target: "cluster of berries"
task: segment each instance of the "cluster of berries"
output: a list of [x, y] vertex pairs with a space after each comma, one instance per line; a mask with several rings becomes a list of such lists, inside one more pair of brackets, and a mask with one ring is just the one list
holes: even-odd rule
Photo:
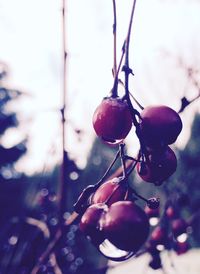
[[[167, 106], [160, 105], [158, 106], [150, 106], [143, 109], [139, 116], [139, 120], [136, 131], [141, 145], [141, 151], [140, 153], [144, 155], [143, 160], [138, 162], [137, 169], [139, 175], [144, 181], [157, 184], [160, 184], [175, 172], [177, 165], [177, 160], [173, 150], [168, 146], [175, 142], [182, 129], [182, 122], [177, 112]], [[131, 112], [126, 100], [120, 98], [106, 97], [96, 109], [93, 118], [93, 124], [96, 134], [105, 142], [111, 144], [116, 144], [121, 142], [126, 138], [132, 127], [134, 113]]]
[[[127, 183], [123, 178], [116, 178], [107, 181], [101, 185], [91, 197], [91, 204], [87, 209], [83, 215], [80, 222], [80, 228], [90, 239], [94, 245], [98, 247], [101, 252], [108, 257], [114, 260], [120, 260], [125, 259], [136, 253], [145, 242], [149, 233], [149, 223], [148, 218], [144, 211], [132, 201], [127, 199], [128, 192]], [[106, 254], [106, 248], [109, 243], [109, 249], [113, 248], [118, 250], [116, 258], [114, 254]], [[121, 253], [118, 251], [121, 250]]]
[[[149, 266], [154, 269], [158, 269], [162, 267], [162, 264], [160, 255], [161, 251], [166, 250], [174, 250], [178, 255], [183, 254], [188, 251], [189, 247], [187, 240], [188, 236], [187, 231], [190, 226], [190, 224], [182, 218], [178, 214], [170, 204], [166, 209], [159, 223], [152, 231], [151, 235], [146, 243], [146, 247], [147, 251], [151, 256], [151, 260]], [[146, 208], [145, 211], [150, 220], [155, 218], [159, 218], [159, 209], [151, 210], [153, 209]]]
[[[97, 108], [93, 116], [93, 126], [97, 135], [106, 143], [114, 145], [122, 143], [131, 130], [133, 123], [136, 129], [136, 133], [141, 145], [140, 151], [136, 161], [137, 171], [140, 177], [145, 181], [159, 184], [169, 177], [176, 170], [177, 162], [176, 157], [169, 145], [175, 142], [182, 128], [182, 123], [178, 114], [173, 110], [166, 106], [156, 106], [143, 109], [136, 119], [136, 114], [124, 98], [115, 97], [111, 96], [103, 99], [101, 103]], [[128, 177], [126, 171], [122, 177], [117, 177], [111, 180], [105, 182], [96, 188], [91, 188], [91, 192], [87, 200], [87, 205], [80, 221], [80, 229], [105, 256], [114, 260], [123, 260], [135, 254], [147, 240], [150, 226], [148, 216], [132, 199], [130, 188], [127, 181]], [[159, 205], [158, 200], [152, 201], [147, 206], [156, 209]], [[106, 250], [106, 248], [113, 253], [112, 256]]]

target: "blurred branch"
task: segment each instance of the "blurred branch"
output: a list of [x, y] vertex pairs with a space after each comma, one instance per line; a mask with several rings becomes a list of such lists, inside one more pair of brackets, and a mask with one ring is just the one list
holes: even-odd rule
[[66, 102], [66, 94], [67, 90], [66, 79], [67, 61], [66, 40], [66, 13], [65, 0], [63, 0], [62, 3], [62, 31], [63, 37], [62, 35], [63, 49], [63, 106], [61, 110], [62, 126], [62, 158], [60, 180], [58, 192], [58, 210], [60, 226], [62, 221], [64, 210], [65, 212], [66, 196], [65, 172], [66, 158], [65, 146], [66, 128], [65, 118]]

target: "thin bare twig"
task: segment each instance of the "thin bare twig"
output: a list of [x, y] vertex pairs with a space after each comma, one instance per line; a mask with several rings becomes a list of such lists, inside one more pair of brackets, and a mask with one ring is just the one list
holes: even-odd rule
[[115, 78], [117, 71], [117, 47], [116, 49], [117, 41], [117, 21], [116, 6], [116, 2], [115, 0], [111, 1], [113, 2], [113, 15], [114, 19], [113, 26], [113, 55], [114, 53], [113, 59], [114, 57], [113, 62], [113, 75]]

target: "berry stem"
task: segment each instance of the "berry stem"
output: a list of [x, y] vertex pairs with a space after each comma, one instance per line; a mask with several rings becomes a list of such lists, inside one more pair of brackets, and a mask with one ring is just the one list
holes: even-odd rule
[[115, 0], [111, 1], [113, 2], [113, 68], [112, 70], [114, 78], [114, 82], [113, 87], [111, 91], [112, 97], [114, 98], [118, 97], [118, 78], [117, 61], [117, 51], [116, 47], [117, 41], [117, 21], [116, 6], [116, 2]]
[[126, 161], [126, 157], [124, 152], [125, 144], [123, 143], [124, 144], [120, 144], [120, 155], [122, 167], [123, 175], [124, 180], [126, 177], [127, 179], [127, 173], [125, 161]]
[[118, 95], [118, 84], [119, 80], [118, 77], [122, 64], [123, 59], [125, 55], [125, 41], [122, 47], [122, 52], [118, 67], [116, 73], [115, 77], [114, 78], [114, 82], [113, 87], [111, 91], [112, 95], [112, 97], [117, 97]]
[[99, 186], [100, 186], [105, 179], [115, 163], [119, 157], [120, 155], [120, 149], [119, 149], [115, 157], [111, 163], [102, 177], [95, 185], [97, 189]]
[[147, 203], [149, 202], [148, 199], [147, 199], [139, 194], [132, 188], [131, 187], [131, 191], [134, 195]]
[[113, 15], [114, 19], [113, 26], [113, 54], [114, 52], [113, 61], [113, 74], [114, 78], [115, 78], [117, 71], [117, 51], [116, 47], [117, 43], [117, 21], [116, 6], [116, 2], [115, 0], [111, 1], [113, 2]]

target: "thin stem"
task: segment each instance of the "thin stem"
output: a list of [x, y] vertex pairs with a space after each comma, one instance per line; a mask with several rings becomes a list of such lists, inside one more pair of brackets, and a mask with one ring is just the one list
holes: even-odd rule
[[114, 19], [113, 26], [113, 52], [114, 54], [113, 59], [114, 57], [113, 62], [113, 75], [115, 78], [117, 71], [117, 51], [116, 47], [117, 41], [117, 22], [116, 7], [116, 2], [115, 0], [111, 1], [113, 2], [113, 15]]
[[102, 177], [95, 185], [95, 186], [99, 187], [105, 179], [115, 163], [119, 157], [120, 155], [120, 151], [119, 149], [115, 157], [111, 163]]
[[130, 38], [132, 26], [133, 19], [135, 10], [136, 2], [136, 0], [134, 0], [133, 3], [131, 14], [129, 25], [128, 31], [126, 39], [126, 45], [125, 49], [126, 53], [125, 58], [125, 66], [126, 64], [128, 68], [129, 66], [129, 50]]
[[[133, 100], [141, 110], [144, 110], [144, 108], [139, 102], [133, 95], [129, 90], [129, 94]], [[125, 89], [125, 86], [122, 80], [120, 79], [119, 78], [119, 82]]]
[[[132, 105], [130, 98], [129, 87], [129, 76], [132, 72], [132, 71], [129, 66], [129, 52], [130, 38], [132, 26], [133, 18], [135, 10], [136, 2], [136, 0], [134, 0], [133, 3], [130, 20], [127, 35], [125, 45], [125, 63], [123, 68], [125, 75], [125, 99], [126, 99], [132, 115], [133, 122], [136, 128], [136, 132], [138, 136], [139, 133], [138, 131], [139, 126], [135, 115], [140, 116], [138, 112], [139, 111], [136, 111]], [[140, 140], [140, 136], [137, 137], [139, 137]]]
[[130, 97], [131, 96], [134, 101], [142, 111], [144, 108], [132, 94], [129, 90]]
[[134, 195], [147, 203], [149, 202], [148, 199], [147, 199], [139, 194], [133, 189], [131, 189], [131, 192], [135, 194]]
[[127, 176], [126, 163], [124, 162], [126, 162], [124, 150], [125, 144], [120, 144], [120, 155], [122, 167], [123, 174], [123, 178], [127, 178]]
[[134, 158], [134, 162], [135, 161], [133, 165], [129, 170], [127, 173], [127, 177], [128, 176], [132, 173], [136, 166], [138, 162], [140, 162], [141, 155], [139, 153], [139, 155], [136, 161]]
[[122, 47], [122, 51], [120, 60], [116, 73], [114, 80], [114, 82], [113, 87], [111, 91], [112, 93], [112, 97], [117, 97], [118, 82], [119, 82], [118, 76], [121, 68], [123, 59], [124, 59], [125, 53], [125, 42], [127, 41], [125, 41]]
[[120, 154], [120, 151], [118, 151], [115, 157], [110, 165], [102, 177], [97, 183], [93, 185], [89, 185], [85, 188], [83, 190], [79, 196], [75, 204], [74, 205], [74, 210], [78, 213], [82, 215], [85, 211], [89, 205], [88, 202], [88, 201], [91, 196], [99, 187], [104, 181], [110, 171], [118, 158]]
[[179, 113], [183, 112], [185, 109], [187, 107], [192, 103], [198, 99], [200, 98], [200, 90], [199, 93], [196, 97], [192, 98], [194, 99], [189, 100], [185, 97], [184, 97], [181, 99], [182, 103], [182, 104], [179, 111], [177, 112]]
[[66, 40], [66, 15], [65, 0], [63, 0], [62, 3], [62, 30], [63, 56], [63, 85], [62, 89], [63, 95], [63, 105], [61, 110], [62, 124], [62, 158], [61, 171], [59, 188], [58, 193], [58, 211], [60, 223], [62, 222], [62, 217], [65, 210], [66, 199], [66, 192], [65, 175], [65, 171], [67, 159], [65, 149], [65, 142], [66, 132], [65, 119], [66, 99], [67, 86], [66, 81], [67, 61]]

